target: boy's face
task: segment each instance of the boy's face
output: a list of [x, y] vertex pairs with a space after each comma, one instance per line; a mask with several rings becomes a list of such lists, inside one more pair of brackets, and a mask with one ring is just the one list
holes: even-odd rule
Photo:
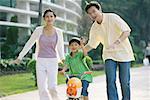
[[69, 46], [69, 47], [72, 53], [73, 52], [77, 52], [79, 50], [80, 46], [77, 42], [72, 42]]

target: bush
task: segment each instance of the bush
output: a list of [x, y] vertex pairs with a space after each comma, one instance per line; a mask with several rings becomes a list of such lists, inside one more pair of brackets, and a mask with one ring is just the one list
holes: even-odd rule
[[93, 64], [104, 64], [104, 61], [102, 60], [93, 60]]
[[24, 59], [20, 64], [10, 64], [10, 61], [12, 61], [12, 59], [1, 59], [0, 62], [0, 75], [11, 74], [22, 72], [27, 72], [28, 71], [27, 64], [30, 59], [28, 58]]
[[32, 59], [28, 62], [27, 66], [30, 71], [31, 73], [32, 71], [32, 75], [34, 76], [35, 83], [35, 86], [37, 86], [37, 82], [36, 71], [36, 60]]

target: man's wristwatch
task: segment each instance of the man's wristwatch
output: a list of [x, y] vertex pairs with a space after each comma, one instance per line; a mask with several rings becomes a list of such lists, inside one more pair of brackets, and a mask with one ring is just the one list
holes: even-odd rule
[[117, 40], [120, 44], [121, 40], [120, 39]]

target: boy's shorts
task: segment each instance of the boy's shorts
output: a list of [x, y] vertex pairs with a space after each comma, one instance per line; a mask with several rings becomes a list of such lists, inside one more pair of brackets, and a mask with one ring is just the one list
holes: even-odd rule
[[[84, 96], [88, 96], [88, 92], [89, 82], [85, 80], [81, 80], [82, 84], [82, 90], [81, 95]], [[69, 76], [70, 78], [75, 77], [77, 76]], [[66, 81], [67, 84], [68, 80], [68, 78]]]
[[86, 96], [88, 96], [88, 92], [89, 82], [85, 80], [82, 80], [82, 90], [81, 95]]

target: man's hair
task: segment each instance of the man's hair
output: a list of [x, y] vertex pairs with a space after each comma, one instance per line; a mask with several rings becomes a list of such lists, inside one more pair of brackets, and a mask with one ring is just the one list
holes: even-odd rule
[[93, 6], [97, 8], [99, 10], [101, 10], [101, 6], [100, 3], [99, 3], [96, 1], [92, 1], [86, 5], [85, 10], [88, 14], [88, 9], [92, 7]]
[[74, 37], [69, 41], [69, 45], [70, 45], [75, 42], [79, 44], [80, 46], [80, 39], [76, 37]]

